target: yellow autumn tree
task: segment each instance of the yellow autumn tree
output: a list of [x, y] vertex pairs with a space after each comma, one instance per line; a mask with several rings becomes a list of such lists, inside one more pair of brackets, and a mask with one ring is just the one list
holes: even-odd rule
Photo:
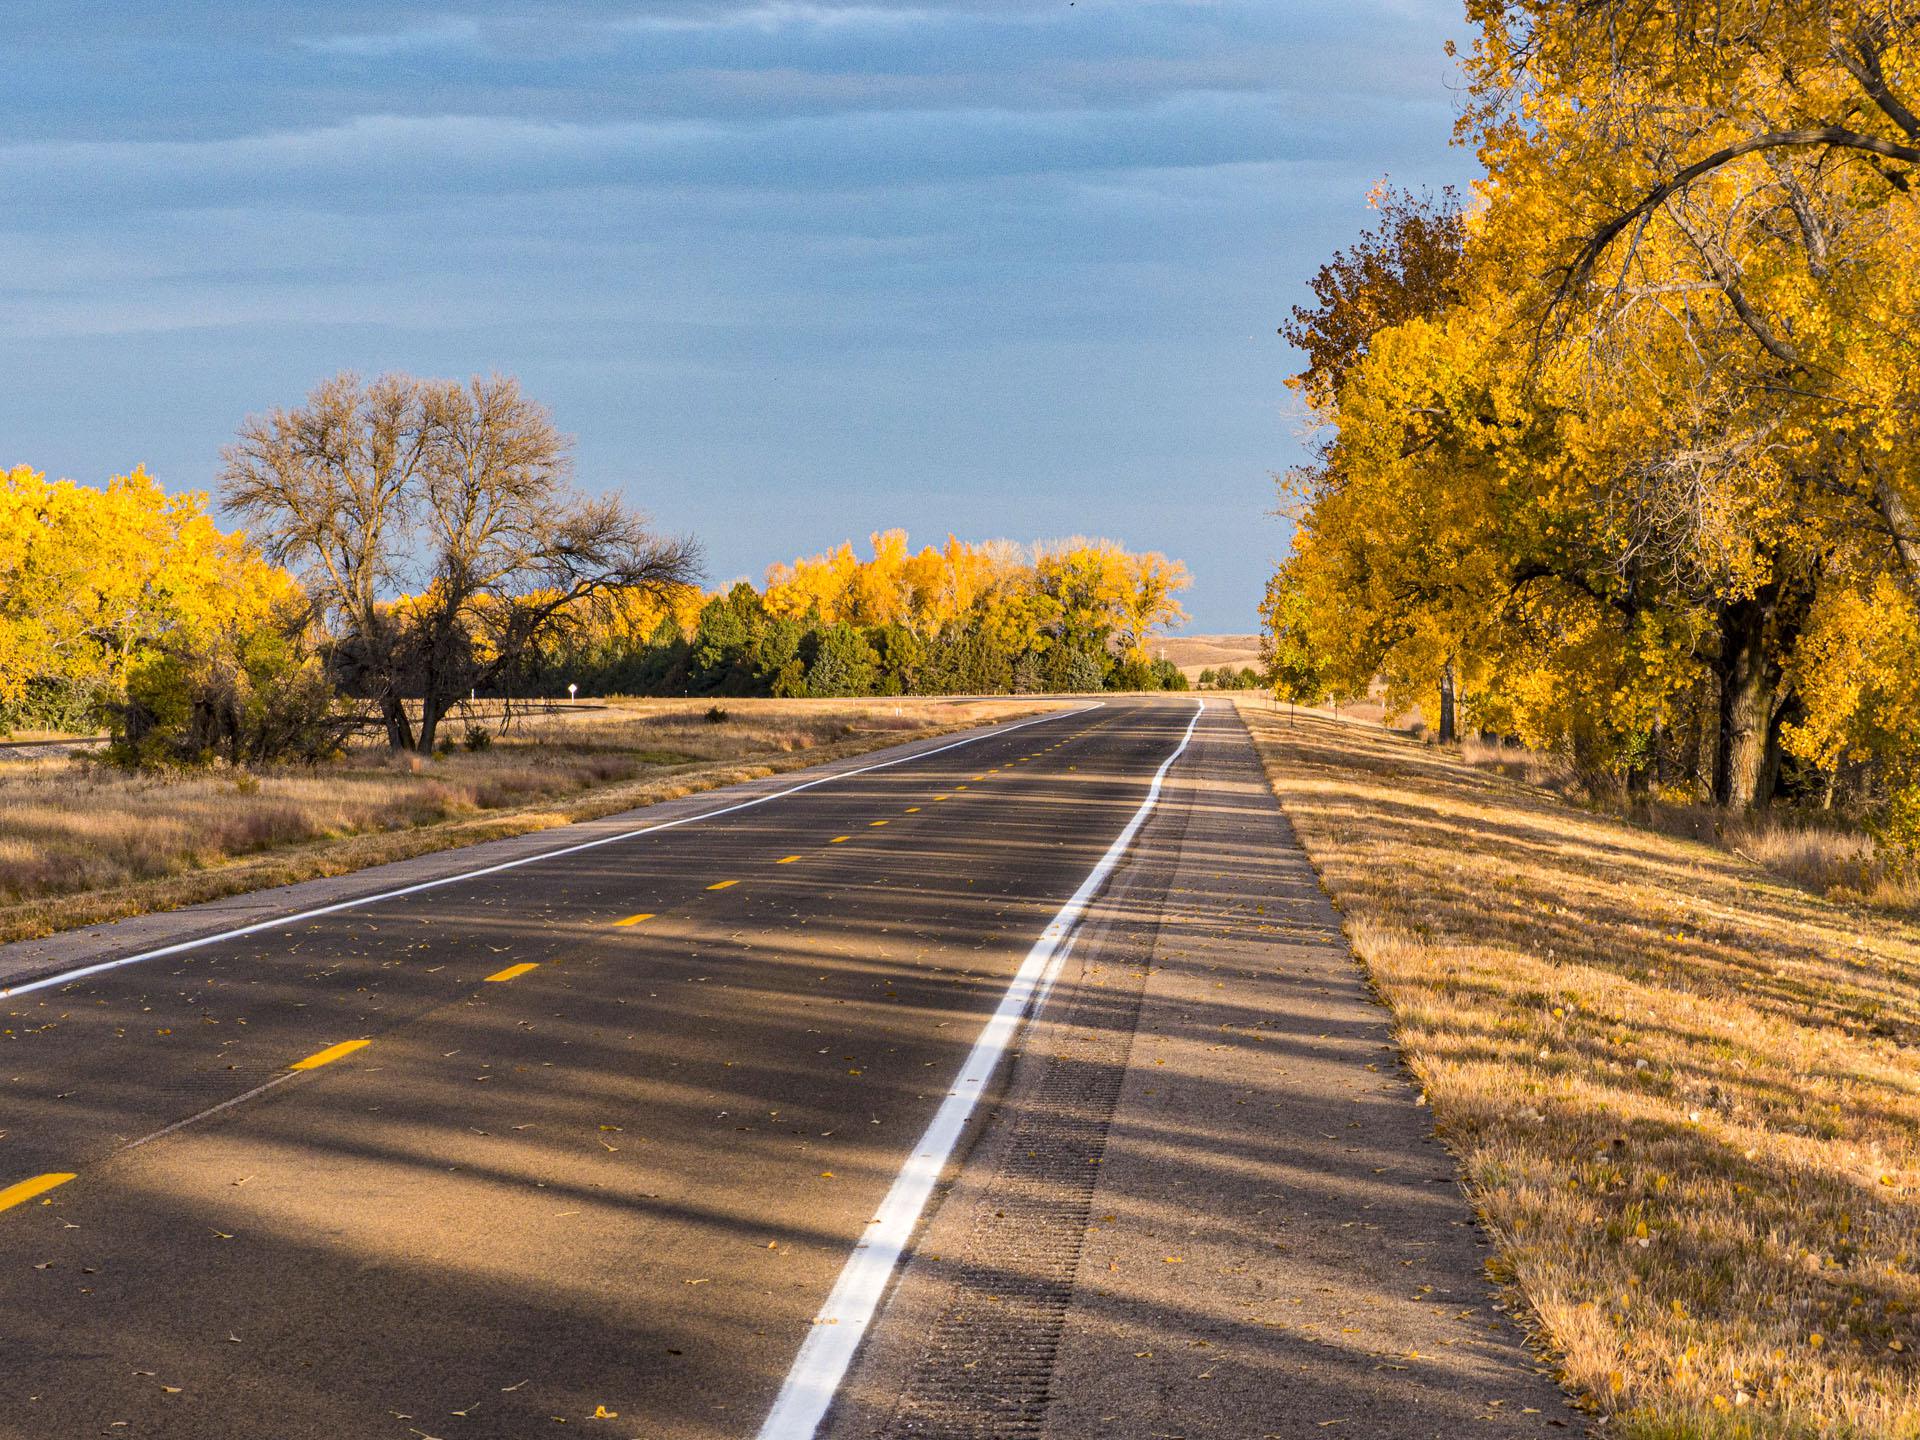
[[1831, 790], [1837, 755], [1873, 751], [1884, 778], [1904, 768], [1901, 737], [1856, 704], [1803, 643], [1839, 655], [1863, 613], [1920, 583], [1915, 444], [1916, 203], [1908, 180], [1920, 143], [1905, 94], [1915, 61], [1911, 29], [1882, 5], [1791, 7], [1763, 3], [1555, 5], [1542, 0], [1472, 0], [1478, 40], [1465, 61], [1472, 102], [1461, 124], [1487, 170], [1471, 207], [1379, 193], [1381, 224], [1323, 268], [1288, 334], [1309, 360], [1296, 384], [1326, 430], [1317, 461], [1292, 478], [1300, 536], [1268, 604], [1287, 632], [1348, 686], [1384, 677], [1394, 698], [1447, 716], [1458, 684], [1474, 721], [1572, 752], [1595, 777], [1690, 784], [1731, 806]]
[[849, 542], [826, 553], [768, 567], [763, 597], [766, 611], [775, 617], [872, 627], [904, 626], [926, 638], [977, 614], [990, 614], [1000, 643], [1011, 650], [1040, 649], [1055, 640], [1097, 637], [1126, 656], [1143, 658], [1149, 637], [1186, 619], [1176, 596], [1191, 583], [1185, 566], [1154, 551], [1136, 555], [1114, 541], [1081, 537], [1038, 545], [1029, 553], [999, 540], [973, 546], [950, 535], [944, 546], [911, 551], [906, 531], [895, 529], [870, 535], [871, 558], [860, 559]]
[[209, 651], [263, 627], [299, 623], [301, 591], [289, 575], [265, 562], [243, 536], [221, 532], [207, 512], [203, 494], [169, 495], [141, 468], [96, 487], [46, 477], [22, 465], [0, 475], [0, 723], [86, 729], [102, 723], [126, 695], [129, 679], [140, 666], [162, 655]]

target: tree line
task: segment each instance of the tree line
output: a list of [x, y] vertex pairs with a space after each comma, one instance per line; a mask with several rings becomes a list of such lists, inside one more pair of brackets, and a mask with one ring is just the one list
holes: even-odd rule
[[1133, 554], [1111, 541], [1078, 538], [1029, 548], [998, 541], [975, 546], [950, 537], [944, 546], [911, 551], [903, 530], [874, 533], [870, 558], [860, 559], [848, 543], [829, 553], [771, 567], [762, 588], [742, 581], [709, 598], [686, 593], [658, 603], [651, 626], [639, 612], [581, 626], [541, 652], [526, 676], [529, 688], [550, 693], [571, 680], [610, 693], [811, 696], [1072, 692], [1187, 688], [1178, 667], [1149, 657], [1148, 641], [1159, 629], [1184, 617], [1175, 595], [1189, 583], [1184, 567], [1155, 553]]
[[223, 532], [202, 495], [169, 495], [141, 469], [94, 488], [20, 467], [0, 475], [0, 731], [112, 729], [115, 756], [134, 764], [321, 758], [367, 728], [397, 749], [425, 752], [451, 743], [445, 727], [466, 700], [566, 693], [834, 695], [1185, 687], [1177, 669], [1147, 658], [1149, 636], [1180, 619], [1184, 566], [1096, 539], [1023, 548], [999, 542], [909, 551], [903, 532], [877, 533], [868, 560], [850, 547], [770, 569], [765, 585], [702, 594], [698, 544], [661, 533], [619, 498], [587, 496], [572, 485], [570, 443], [512, 378], [447, 381], [341, 375], [316, 387], [301, 405], [249, 418], [223, 454], [219, 499], [247, 531]]
[[1253, 666], [1221, 666], [1216, 668], [1204, 668], [1197, 675], [1198, 688], [1225, 690], [1264, 690], [1268, 679]]
[[1299, 528], [1263, 604], [1267, 663], [1283, 696], [1348, 698], [1383, 680], [1391, 704], [1420, 706], [1446, 739], [1468, 724], [1569, 754], [1596, 785], [1665, 789], [1739, 808], [1786, 800], [1852, 806], [1908, 837], [1920, 835], [1920, 463], [1915, 182], [1920, 172], [1913, 26], [1886, 5], [1489, 1], [1473, 5], [1461, 136], [1476, 147], [1486, 175], [1471, 198], [1377, 190], [1374, 226], [1322, 267], [1282, 333], [1306, 358], [1293, 384], [1323, 428], [1315, 459], [1285, 478], [1282, 503]]

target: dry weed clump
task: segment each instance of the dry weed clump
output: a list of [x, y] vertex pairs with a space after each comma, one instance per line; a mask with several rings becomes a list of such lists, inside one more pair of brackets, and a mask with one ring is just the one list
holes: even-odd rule
[[[1916, 1437], [1920, 1424], [1920, 928], [1897, 917], [1851, 913], [1776, 880], [1734, 854], [1579, 809], [1396, 736], [1243, 707], [1278, 794], [1331, 894], [1496, 1243], [1490, 1271], [1522, 1298], [1567, 1382], [1612, 1419], [1610, 1432], [1635, 1437]], [[1849, 856], [1814, 837], [1769, 837], [1781, 864], [1845, 864]]]
[[[0, 940], [143, 909], [137, 888], [230, 868], [255, 857], [300, 848], [307, 861], [257, 883], [274, 883], [342, 870], [346, 842], [397, 832], [448, 827], [447, 845], [490, 836], [450, 832], [477, 817], [513, 815], [512, 833], [578, 818], [550, 808], [554, 802], [685, 774], [680, 794], [746, 777], [742, 767], [823, 750], [846, 752], [1041, 708], [1022, 702], [962, 702], [919, 698], [881, 701], [731, 701], [728, 724], [707, 723], [702, 701], [634, 701], [529, 717], [485, 750], [424, 757], [358, 746], [336, 765], [135, 775], [82, 758], [0, 759]], [[359, 843], [352, 852], [361, 866], [438, 847], [416, 842], [384, 851]], [[233, 891], [216, 885], [152, 903], [183, 903]], [[653, 786], [636, 804], [666, 798], [668, 787]], [[111, 903], [79, 899], [63, 909], [58, 898], [112, 895]]]
[[1733, 851], [1817, 894], [1861, 896], [1885, 878], [1885, 868], [1873, 838], [1859, 830], [1773, 819], [1747, 822], [1727, 838]]
[[1819, 812], [1775, 812], [1733, 817], [1715, 806], [1654, 800], [1634, 806], [1631, 818], [1663, 833], [1716, 844], [1798, 886], [1834, 901], [1896, 911], [1920, 911], [1920, 878], [1911, 865], [1891, 858], [1858, 823]]
[[1461, 740], [1460, 755], [1466, 762], [1551, 791], [1565, 798], [1575, 797], [1580, 791], [1579, 777], [1572, 764], [1562, 757], [1545, 753], [1505, 740], [1468, 736]]

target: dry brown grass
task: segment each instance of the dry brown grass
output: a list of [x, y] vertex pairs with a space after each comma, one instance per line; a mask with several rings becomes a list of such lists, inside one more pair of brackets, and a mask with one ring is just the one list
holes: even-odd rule
[[1901, 918], [1844, 909], [1777, 881], [1732, 853], [1565, 805], [1549, 794], [1395, 735], [1242, 705], [1276, 789], [1333, 898], [1496, 1244], [1490, 1271], [1518, 1295], [1568, 1383], [1612, 1417], [1613, 1433], [1637, 1437], [1914, 1437], [1920, 1428], [1920, 928]]
[[367, 746], [327, 766], [135, 776], [84, 758], [0, 761], [0, 942], [355, 868], [594, 816], [934, 733], [1048, 708], [1032, 702], [911, 699], [877, 701], [726, 700], [727, 722], [707, 722], [708, 701], [636, 701], [533, 718], [483, 752], [421, 758]]
[[1911, 865], [1894, 863], [1858, 822], [1836, 812], [1782, 809], [1737, 816], [1719, 807], [1668, 798], [1592, 796], [1573, 765], [1566, 759], [1502, 741], [1465, 737], [1457, 752], [1464, 762], [1549, 791], [1568, 800], [1620, 809], [1634, 822], [1670, 835], [1716, 844], [1794, 884], [1837, 902], [1903, 912], [1920, 911], [1920, 876]]
[[1856, 828], [1791, 819], [1769, 818], [1743, 822], [1725, 835], [1722, 841], [1739, 855], [1815, 893], [1831, 897], [1862, 898], [1883, 888], [1888, 877], [1873, 838]]

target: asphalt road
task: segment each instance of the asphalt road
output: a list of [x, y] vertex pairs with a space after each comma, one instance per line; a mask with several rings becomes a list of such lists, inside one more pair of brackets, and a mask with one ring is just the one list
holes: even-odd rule
[[[706, 821], [268, 931], [0, 1002], [0, 1437], [247, 1437], [521, 1437], [536, 1435], [753, 1436], [839, 1273], [1031, 945], [1132, 816], [1193, 715], [1192, 703], [1121, 702], [1071, 713]], [[70, 1175], [38, 1195], [20, 1186]]]

